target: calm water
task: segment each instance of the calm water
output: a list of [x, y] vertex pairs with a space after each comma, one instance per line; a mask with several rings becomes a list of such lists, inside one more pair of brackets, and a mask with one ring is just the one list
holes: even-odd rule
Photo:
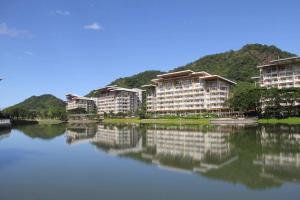
[[0, 200], [26, 199], [30, 200], [61, 199], [67, 200], [88, 199], [173, 199], [273, 199], [286, 199], [291, 200], [300, 198], [300, 126], [259, 126], [245, 127], [223, 126], [201, 126], [131, 125], [131, 126], [71, 124], [67, 125], [38, 125], [22, 126], [10, 131], [0, 131]]

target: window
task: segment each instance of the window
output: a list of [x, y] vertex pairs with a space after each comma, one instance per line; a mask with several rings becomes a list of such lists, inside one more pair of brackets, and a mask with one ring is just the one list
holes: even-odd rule
[[192, 83], [191, 80], [184, 80], [183, 82], [183, 86], [187, 88], [191, 87]]
[[182, 88], [182, 82], [180, 80], [176, 80], [175, 83], [176, 90], [177, 89]]

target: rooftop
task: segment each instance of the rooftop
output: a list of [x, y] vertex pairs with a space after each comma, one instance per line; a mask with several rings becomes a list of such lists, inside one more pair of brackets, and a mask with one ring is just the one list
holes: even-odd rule
[[218, 75], [209, 75], [211, 76], [206, 76], [201, 78], [201, 79], [208, 80], [212, 80], [219, 79], [223, 80], [232, 84], [236, 84], [236, 82], [230, 80]]
[[288, 64], [300, 63], [300, 57], [296, 56], [298, 57], [291, 57], [282, 59], [278, 59], [270, 61], [268, 64], [264, 64], [264, 65], [257, 66], [257, 68], [261, 68], [271, 66], [285, 65]]
[[121, 91], [136, 92], [143, 91], [143, 90], [136, 88], [129, 89], [127, 88], [118, 87], [113, 85], [114, 86], [108, 86], [101, 88], [100, 88], [96, 90], [101, 92], [110, 91]]
[[85, 97], [84, 97], [74, 94], [69, 93], [65, 95], [67, 98], [68, 99], [77, 99], [88, 100], [92, 100], [92, 99]]
[[180, 76], [189, 75], [195, 72], [191, 70], [184, 70], [182, 71], [173, 72], [162, 74], [156, 76], [159, 78], [169, 78], [176, 77]]
[[140, 87], [144, 88], [148, 88], [155, 87], [155, 85], [153, 84], [146, 84], [148, 85], [143, 85]]
[[[152, 79], [152, 82], [157, 82], [169, 79], [181, 78], [185, 77], [196, 76], [201, 78], [202, 79], [208, 80], [221, 79], [232, 84], [236, 84], [236, 83], [230, 80], [218, 75], [212, 75], [204, 71], [196, 72], [195, 72], [191, 70], [184, 70], [182, 71], [174, 72], [163, 74], [157, 75], [157, 77], [156, 79]], [[142, 87], [150, 87], [155, 86], [151, 84], [149, 85], [145, 85]]]

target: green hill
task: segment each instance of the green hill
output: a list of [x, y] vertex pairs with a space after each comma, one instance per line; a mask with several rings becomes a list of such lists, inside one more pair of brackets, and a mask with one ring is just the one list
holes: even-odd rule
[[[251, 81], [251, 76], [257, 76], [259, 72], [256, 66], [267, 62], [274, 59], [287, 57], [296, 56], [295, 54], [284, 51], [272, 45], [273, 46], [258, 44], [249, 44], [236, 51], [231, 50], [229, 51], [217, 54], [205, 56], [193, 62], [183, 66], [176, 68], [170, 71], [176, 71], [190, 69], [196, 71], [206, 71], [210, 73], [220, 75], [230, 79], [234, 81]], [[139, 87], [144, 84], [148, 84], [152, 78], [155, 78], [157, 74], [164, 73], [159, 71], [146, 71], [141, 73], [128, 77], [118, 79], [112, 82], [111, 84], [130, 88], [135, 87]]]
[[58, 98], [50, 94], [46, 94], [38, 96], [33, 96], [17, 104], [4, 109], [3, 112], [4, 113], [11, 116], [15, 118], [34, 118], [38, 117], [43, 118], [60, 118], [64, 116], [65, 116], [65, 102]]

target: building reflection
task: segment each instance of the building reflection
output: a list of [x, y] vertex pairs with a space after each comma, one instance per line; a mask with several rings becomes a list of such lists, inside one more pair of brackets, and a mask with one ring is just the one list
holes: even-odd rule
[[[219, 129], [218, 132], [215, 130], [209, 130], [205, 132], [202, 132], [198, 130], [190, 129], [180, 129], [155, 127], [147, 129], [146, 139], [147, 137], [146, 149], [152, 149], [152, 154], [143, 153], [143, 158], [151, 158], [152, 162], [162, 166], [169, 165], [168, 167], [176, 168], [177, 167], [186, 168], [193, 171], [206, 172], [212, 169], [216, 169], [224, 166], [236, 160], [237, 158], [228, 140], [230, 133], [228, 132], [224, 132]], [[182, 163], [183, 160], [186, 163]]]
[[97, 130], [97, 126], [96, 124], [80, 123], [71, 123], [73, 124], [69, 124], [66, 130], [67, 143], [70, 144], [75, 144], [84, 142], [88, 142], [89, 140], [95, 136]]
[[243, 127], [239, 126], [188, 126], [166, 125], [127, 125], [99, 124], [96, 126], [90, 127], [79, 125], [73, 125], [67, 129], [67, 136], [69, 143], [75, 143], [81, 141], [85, 141], [110, 154], [129, 158], [149, 164], [158, 166], [160, 168], [180, 172], [194, 173], [212, 179], [225, 181], [234, 184], [239, 183], [253, 189], [266, 189], [276, 187], [280, 187], [284, 182], [296, 181], [300, 181], [300, 126], [247, 126]]
[[300, 181], [300, 132], [299, 127], [295, 126], [288, 126], [280, 125], [282, 126], [270, 127], [262, 127], [259, 136], [262, 149], [262, 153], [254, 160], [254, 164], [262, 166], [261, 176], [265, 177], [269, 177], [281, 182], [290, 181]]
[[97, 128], [97, 132], [93, 138], [91, 138], [90, 142], [100, 148], [106, 151], [111, 154], [118, 155], [130, 153], [135, 152], [140, 152], [142, 149], [142, 139], [141, 135], [140, 135], [137, 127], [133, 126], [121, 126], [123, 127], [111, 125], [113, 126], [102, 125], [98, 125]]

